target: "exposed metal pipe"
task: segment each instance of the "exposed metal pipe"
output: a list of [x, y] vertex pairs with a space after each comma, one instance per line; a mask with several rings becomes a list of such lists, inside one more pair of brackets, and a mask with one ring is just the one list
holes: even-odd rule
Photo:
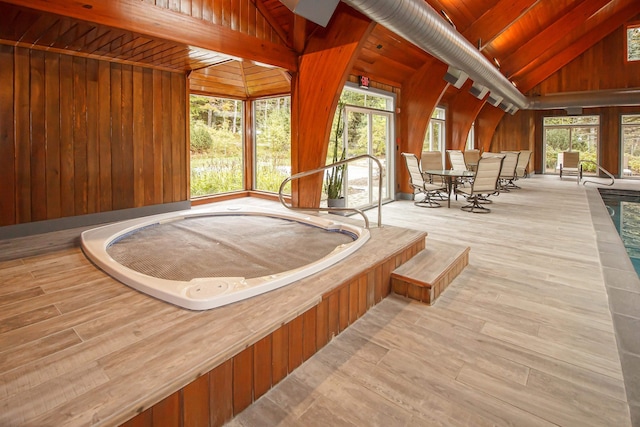
[[495, 96], [502, 97], [506, 103], [510, 103], [521, 110], [529, 107], [529, 100], [485, 57], [430, 6], [423, 0], [342, 0], [347, 4], [437, 58], [449, 65], [467, 74], [474, 82], [487, 87]]
[[540, 110], [549, 109], [562, 109], [583, 108], [607, 106], [633, 106], [640, 105], [640, 88], [623, 89], [607, 90], [583, 92], [570, 92], [554, 94], [550, 94], [540, 97], [529, 97], [530, 103], [530, 109]]
[[490, 90], [490, 103], [513, 115], [518, 109], [572, 109], [594, 107], [640, 105], [640, 88], [582, 93], [577, 92], [539, 97], [525, 97], [500, 71], [424, 0], [342, 0], [347, 4], [450, 66], [445, 79], [458, 88], [465, 82], [467, 74], [474, 82], [471, 93], [482, 100]]

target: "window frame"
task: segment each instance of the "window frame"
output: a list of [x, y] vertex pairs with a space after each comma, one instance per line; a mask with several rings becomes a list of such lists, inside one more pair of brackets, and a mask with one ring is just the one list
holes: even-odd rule
[[[629, 59], [629, 38], [628, 34], [630, 29], [636, 29], [640, 32], [640, 21], [636, 21], [626, 24], [624, 28], [624, 62], [628, 64], [629, 63], [640, 63], [640, 56], [636, 59]], [[639, 43], [640, 45], [640, 40]]]

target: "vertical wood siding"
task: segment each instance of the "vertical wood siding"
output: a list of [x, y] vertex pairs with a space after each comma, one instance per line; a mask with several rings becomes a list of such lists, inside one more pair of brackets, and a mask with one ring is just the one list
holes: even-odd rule
[[420, 240], [354, 278], [348, 279], [324, 296], [321, 302], [265, 337], [251, 345], [220, 365], [120, 426], [124, 427], [180, 426], [221, 426], [248, 406], [314, 354], [391, 292], [391, 271], [409, 260], [425, 247], [425, 239]]
[[9, 46], [0, 45], [0, 78], [5, 84], [0, 85], [0, 180], [0, 226], [187, 200], [186, 97], [186, 79], [181, 74]]
[[268, 41], [283, 44], [287, 40], [282, 40], [274, 28], [256, 6], [255, 0], [145, 0], [145, 2], [160, 7], [197, 18], [217, 25], [221, 25], [230, 29]]

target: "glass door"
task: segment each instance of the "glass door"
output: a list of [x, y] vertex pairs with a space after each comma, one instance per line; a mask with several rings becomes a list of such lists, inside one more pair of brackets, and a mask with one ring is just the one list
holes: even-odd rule
[[626, 178], [640, 178], [640, 115], [622, 115], [621, 120], [621, 144], [622, 160], [621, 177]]
[[[389, 168], [392, 164], [390, 157], [392, 143], [391, 132], [392, 113], [359, 107], [346, 106], [344, 117], [345, 140], [346, 146], [346, 158], [367, 154], [372, 155], [380, 161], [383, 167], [381, 172], [383, 177], [382, 194], [382, 200], [388, 200], [390, 192]], [[375, 205], [378, 201], [378, 176], [380, 172], [376, 164], [371, 159], [362, 159], [355, 162], [349, 163], [345, 175], [345, 189], [346, 205], [350, 207], [363, 208]]]
[[[599, 117], [600, 116], [569, 116], [567, 117], [548, 117], [544, 118], [544, 132], [545, 164], [544, 173], [558, 173], [562, 157], [563, 151], [576, 151], [580, 153], [580, 160], [589, 160], [598, 164]], [[597, 168], [595, 164], [586, 162], [582, 164], [584, 173], [589, 174], [596, 174]]]

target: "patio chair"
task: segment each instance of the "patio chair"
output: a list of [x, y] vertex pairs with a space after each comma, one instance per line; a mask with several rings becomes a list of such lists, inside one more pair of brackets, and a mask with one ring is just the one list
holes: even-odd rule
[[491, 210], [480, 203], [487, 203], [487, 197], [497, 192], [500, 173], [504, 158], [496, 156], [489, 156], [483, 157], [479, 160], [472, 185], [469, 189], [464, 188], [457, 190], [461, 193], [466, 195], [469, 204], [461, 207], [462, 210], [475, 213], [489, 213]]
[[476, 149], [471, 149], [469, 150], [465, 150], [464, 153], [463, 152], [465, 164], [468, 170], [470, 170], [474, 171], [477, 165], [477, 163], [480, 157], [480, 151]]
[[500, 153], [505, 155], [501, 170], [499, 179], [500, 185], [500, 189], [507, 192], [511, 189], [519, 189], [520, 187], [515, 184], [514, 181], [517, 177], [516, 176], [516, 170], [520, 154], [520, 152], [512, 151], [504, 151]]
[[559, 154], [559, 160], [560, 178], [562, 179], [563, 175], [568, 175], [577, 176], [579, 182], [582, 178], [582, 166], [580, 163], [580, 153], [576, 151], [566, 151]]
[[468, 170], [464, 158], [464, 153], [460, 150], [447, 150], [447, 154], [449, 158], [451, 165], [451, 169], [456, 170]]
[[[448, 155], [452, 170], [461, 170], [463, 171], [468, 170], [467, 165], [466, 165], [463, 152], [460, 150], [447, 150], [447, 155]], [[472, 178], [457, 178], [457, 185], [462, 186], [468, 183], [470, 183]]]
[[415, 190], [414, 199], [417, 194], [421, 194], [425, 197], [419, 201], [414, 201], [414, 204], [421, 207], [440, 207], [440, 204], [432, 200], [433, 196], [439, 195], [439, 193], [447, 191], [446, 186], [442, 185], [434, 184], [425, 181], [423, 175], [420, 165], [416, 156], [411, 153], [402, 153], [409, 173], [411, 187]]
[[[420, 163], [424, 178], [428, 180], [429, 183], [438, 185], [447, 186], [443, 176], [439, 176], [435, 177], [425, 171], [432, 170], [443, 170], [443, 165], [442, 152], [438, 151], [423, 151], [421, 154], [421, 159]], [[438, 195], [441, 200], [445, 200], [447, 196], [443, 193], [441, 191]]]
[[520, 154], [516, 168], [516, 174], [517, 178], [529, 178], [528, 166], [532, 155], [532, 150], [520, 150]]

